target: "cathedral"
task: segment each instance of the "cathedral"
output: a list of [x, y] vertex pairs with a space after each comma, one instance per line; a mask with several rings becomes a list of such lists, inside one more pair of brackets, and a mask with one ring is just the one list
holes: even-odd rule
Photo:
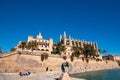
[[[93, 42], [86, 41], [82, 40], [78, 40], [74, 39], [69, 36], [68, 38], [66, 34], [65, 31], [63, 35], [60, 35], [60, 41], [59, 42], [63, 43], [61, 44], [65, 46], [66, 50], [64, 52], [63, 51], [61, 55], [70, 56], [73, 52], [72, 47], [75, 46], [79, 47], [84, 48], [85, 43], [86, 44], [90, 44], [89, 45], [93, 46], [94, 49], [97, 50], [96, 54], [100, 54], [98, 52], [98, 47], [97, 43]], [[36, 37], [30, 36], [28, 36], [28, 38], [27, 43], [31, 41], [35, 41], [37, 43], [38, 49], [39, 50], [34, 50], [34, 52], [43, 53], [45, 52], [51, 54], [51, 52], [52, 52], [54, 48], [53, 43], [54, 45], [53, 40], [52, 38], [51, 38], [47, 40], [42, 38], [44, 37], [40, 34], [42, 33], [39, 33]], [[30, 50], [25, 50], [28, 51], [32, 51]], [[20, 44], [19, 42], [18, 46]]]
[[61, 54], [64, 55], [70, 56], [72, 53], [72, 48], [73, 46], [77, 46], [83, 48], [84, 48], [84, 44], [88, 44], [94, 47], [95, 50], [96, 48], [97, 52], [96, 54], [100, 54], [98, 52], [98, 47], [97, 43], [84, 41], [85, 40], [79, 40], [71, 39], [70, 35], [68, 39], [67, 37], [65, 31], [63, 35], [64, 36], [60, 35], [60, 42], [63, 43], [61, 44], [65, 46], [66, 50], [64, 53]]

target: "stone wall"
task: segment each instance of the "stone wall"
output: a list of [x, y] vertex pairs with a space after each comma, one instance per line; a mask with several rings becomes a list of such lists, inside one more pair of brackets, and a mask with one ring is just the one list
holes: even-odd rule
[[[40, 56], [27, 55], [17, 54], [16, 55], [8, 56], [10, 57], [0, 58], [1, 62], [0, 60], [0, 72], [16, 72], [25, 71], [38, 72], [45, 71], [48, 66], [48, 70], [52, 70], [53, 71], [58, 70], [56, 71], [61, 71], [61, 64], [66, 61], [62, 59], [64, 58], [50, 57], [48, 57], [48, 59], [43, 61], [42, 63], [41, 58]], [[72, 63], [70, 60], [70, 59], [65, 60], [69, 62], [72, 64], [73, 70], [73, 72], [77, 72], [76, 73], [81, 71], [84, 70], [97, 70], [102, 69], [115, 68], [119, 67], [118, 63], [114, 61], [101, 61], [97, 62], [94, 60], [89, 60], [88, 64], [86, 61], [82, 61], [82, 59], [75, 59]]]

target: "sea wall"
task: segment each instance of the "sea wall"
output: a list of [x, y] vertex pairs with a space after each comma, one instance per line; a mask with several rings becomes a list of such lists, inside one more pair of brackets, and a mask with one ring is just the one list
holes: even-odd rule
[[[39, 72], [44, 72], [48, 66], [48, 70], [51, 71], [60, 71], [61, 73], [61, 64], [66, 61], [62, 59], [64, 58], [50, 57], [47, 58], [49, 59], [42, 61], [41, 62], [41, 58], [40, 56], [26, 55], [15, 54], [15, 55], [10, 56], [2, 58], [0, 58], [0, 72], [17, 72], [24, 71]], [[74, 59], [73, 63], [72, 61], [71, 63], [70, 59], [65, 60], [69, 62], [72, 64], [73, 70], [72, 68], [72, 73], [76, 73], [89, 71], [100, 70], [104, 69], [117, 68], [119, 67], [118, 63], [114, 61], [101, 61], [89, 60], [89, 62], [84, 61], [81, 59]]]

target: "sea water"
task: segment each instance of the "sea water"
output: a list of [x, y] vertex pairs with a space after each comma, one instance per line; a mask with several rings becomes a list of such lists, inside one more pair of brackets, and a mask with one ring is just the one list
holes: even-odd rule
[[79, 78], [83, 78], [87, 80], [120, 80], [120, 69], [114, 69], [110, 70], [107, 70], [97, 71], [85, 73], [80, 74], [82, 73], [78, 74], [70, 75], [73, 77]]

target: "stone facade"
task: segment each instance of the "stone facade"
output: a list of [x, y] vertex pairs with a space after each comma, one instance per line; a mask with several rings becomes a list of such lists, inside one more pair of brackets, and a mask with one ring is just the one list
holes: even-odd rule
[[52, 53], [50, 52], [54, 50], [52, 49], [53, 43], [53, 39], [51, 38], [47, 40], [43, 39], [42, 35], [41, 34], [40, 32], [36, 37], [36, 38], [31, 37], [33, 36], [28, 36], [28, 41], [26, 42], [35, 41], [36, 41], [38, 46], [38, 48], [39, 50], [44, 52], [44, 51]]
[[110, 55], [104, 56], [102, 56], [103, 60], [109, 60], [116, 61], [120, 61], [120, 56], [112, 55], [108, 54]]
[[[73, 46], [77, 46], [83, 48], [84, 48], [84, 44], [88, 44], [94, 47], [95, 50], [96, 48], [97, 52], [96, 54], [100, 54], [98, 52], [98, 47], [97, 43], [93, 42], [86, 41], [82, 40], [78, 40], [74, 39], [69, 36], [69, 38], [67, 38], [67, 36], [65, 32], [64, 33], [63, 35], [60, 35], [60, 42], [63, 43], [61, 44], [65, 46], [66, 50], [65, 52], [62, 52], [62, 55], [70, 56], [73, 52], [72, 48]], [[51, 54], [52, 50], [53, 52], [53, 46], [54, 48], [53, 43], [53, 39], [51, 38], [47, 40], [42, 38], [44, 37], [40, 34], [42, 33], [39, 33], [35, 38], [32, 36], [28, 36], [28, 38], [27, 43], [31, 41], [33, 41], [37, 42], [38, 48], [39, 50], [36, 51], [35, 49], [34, 52], [47, 52]], [[18, 42], [20, 43], [16, 46], [20, 45], [21, 42]], [[32, 51], [30, 50], [25, 50], [28, 51]]]
[[62, 44], [63, 45], [66, 47], [66, 51], [63, 53], [61, 54], [64, 55], [70, 56], [72, 53], [72, 47], [75, 46], [81, 47], [84, 48], [84, 44], [88, 44], [94, 47], [95, 50], [96, 48], [97, 52], [96, 54], [100, 54], [98, 52], [98, 47], [97, 43], [93, 42], [89, 42], [88, 40], [88, 42], [83, 40], [79, 40], [73, 39], [69, 36], [69, 38], [67, 38], [67, 36], [65, 32], [64, 31], [63, 37], [61, 34], [60, 37], [60, 41]]
[[113, 55], [115, 61], [120, 61], [120, 56]]

